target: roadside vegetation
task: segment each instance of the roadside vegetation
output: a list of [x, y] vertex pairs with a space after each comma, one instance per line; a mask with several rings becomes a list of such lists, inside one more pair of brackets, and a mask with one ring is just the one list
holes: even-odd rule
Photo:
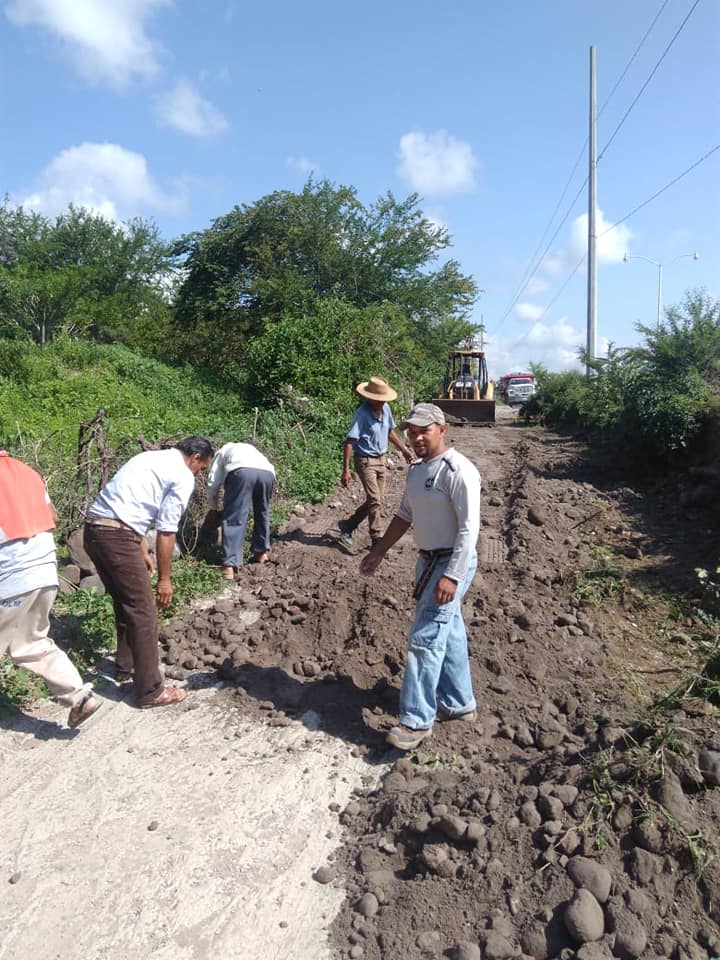
[[[72, 206], [53, 220], [5, 203], [0, 208], [0, 445], [42, 472], [60, 516], [58, 540], [77, 527], [101, 484], [132, 454], [198, 432], [218, 444], [242, 438], [256, 443], [275, 463], [278, 475], [277, 522], [298, 502], [320, 501], [337, 483], [343, 434], [357, 399], [353, 386], [374, 373], [387, 377], [399, 391], [398, 412], [415, 401], [431, 399], [442, 379], [447, 349], [475, 331], [468, 318], [479, 288], [454, 260], [441, 258], [450, 245], [449, 233], [424, 218], [414, 194], [401, 201], [389, 194], [366, 206], [353, 188], [310, 179], [300, 192], [279, 191], [229, 211], [204, 230], [170, 241], [161, 239], [153, 223], [139, 220], [119, 225]], [[590, 362], [592, 377], [533, 368], [540, 388], [521, 413], [528, 419], [579, 432], [635, 463], [669, 465], [699, 444], [720, 409], [720, 305], [701, 293], [690, 293], [657, 329], [641, 327], [643, 346], [627, 350], [611, 347], [607, 357]], [[61, 631], [82, 670], [113, 641], [111, 608], [107, 599], [79, 591], [58, 603]], [[185, 555], [176, 566], [176, 605], [217, 586], [216, 555], [199, 534], [206, 505], [201, 481], [190, 508], [181, 540]], [[624, 589], [612, 557], [598, 552], [594, 568], [578, 574], [577, 596], [611, 600]], [[0, 689], [17, 701], [36, 694], [38, 685], [5, 662], [0, 667]], [[716, 583], [717, 573], [706, 572], [708, 591]]]
[[590, 378], [577, 371], [553, 373], [539, 365], [532, 368], [538, 380], [538, 391], [522, 408], [522, 417], [552, 426], [583, 432], [588, 439], [625, 458], [629, 465], [646, 466], [650, 463], [661, 467], [681, 463], [703, 442], [706, 431], [712, 430], [720, 411], [720, 301], [714, 301], [703, 292], [689, 292], [680, 306], [668, 309], [664, 320], [657, 329], [638, 325], [645, 342], [639, 347], [622, 349], [611, 345], [606, 357], [590, 360], [583, 358], [591, 372]]
[[[440, 260], [451, 241], [447, 231], [425, 219], [414, 194], [401, 201], [388, 194], [365, 206], [352, 188], [310, 179], [300, 192], [280, 191], [234, 209], [202, 231], [170, 241], [162, 240], [152, 222], [136, 220], [120, 225], [73, 206], [53, 219], [4, 203], [0, 207], [0, 446], [41, 471], [60, 516], [58, 540], [79, 526], [99, 487], [125, 460], [142, 449], [170, 443], [188, 434], [206, 435], [219, 445], [231, 440], [251, 440], [273, 460], [278, 475], [276, 521], [296, 502], [319, 501], [335, 486], [340, 471], [342, 439], [356, 402], [355, 385], [373, 375], [385, 376], [399, 392], [398, 412], [415, 400], [430, 398], [441, 379], [447, 348], [474, 332], [468, 319], [478, 288], [453, 259]], [[113, 639], [110, 603], [79, 591], [55, 607], [74, 658], [82, 669]], [[206, 505], [202, 480], [190, 507], [181, 539], [187, 555], [176, 566], [177, 604], [216, 587], [217, 570], [203, 561], [217, 559], [198, 533]], [[38, 686], [4, 662], [0, 667], [0, 686], [17, 701], [34, 694]]]

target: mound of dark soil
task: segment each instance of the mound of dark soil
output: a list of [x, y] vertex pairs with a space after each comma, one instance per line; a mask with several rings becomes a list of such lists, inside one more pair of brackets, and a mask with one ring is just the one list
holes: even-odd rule
[[[716, 627], [692, 607], [687, 594], [698, 593], [694, 567], [715, 565], [717, 517], [703, 506], [685, 502], [667, 479], [654, 490], [636, 490], [567, 439], [505, 421], [492, 429], [454, 428], [450, 440], [476, 463], [483, 477], [483, 513], [479, 573], [465, 600], [478, 721], [439, 723], [417, 753], [387, 752], [383, 735], [395, 720], [407, 631], [412, 617], [411, 582], [415, 556], [411, 536], [394, 549], [373, 579], [359, 576], [359, 559], [369, 542], [364, 530], [351, 551], [336, 538], [338, 518], [348, 515], [361, 488], [339, 492], [319, 507], [297, 507], [274, 544], [270, 564], [242, 568], [237, 586], [169, 625], [161, 635], [168, 675], [179, 679], [198, 671], [217, 671], [227, 682], [231, 708], [280, 725], [313, 709], [323, 729], [354, 744], [370, 763], [393, 763], [379, 785], [360, 792], [339, 816], [347, 834], [333, 868], [344, 872], [349, 897], [333, 931], [338, 957], [415, 960], [421, 958], [653, 958], [702, 959], [720, 955], [720, 789], [720, 726], [712, 701], [695, 695], [704, 652], [717, 642]], [[398, 462], [389, 478], [388, 517], [401, 492], [405, 469]], [[664, 710], [655, 707], [659, 694], [679, 688]]]

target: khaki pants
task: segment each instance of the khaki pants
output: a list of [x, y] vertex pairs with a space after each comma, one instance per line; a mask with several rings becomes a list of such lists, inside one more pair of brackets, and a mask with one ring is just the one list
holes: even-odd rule
[[13, 663], [41, 677], [46, 683], [52, 696], [65, 705], [72, 707], [79, 703], [91, 689], [91, 683], [83, 684], [81, 676], [64, 651], [60, 650], [49, 636], [49, 615], [58, 589], [53, 586], [35, 590], [19, 596], [0, 601], [0, 656], [7, 652]]
[[370, 536], [372, 540], [379, 539], [383, 534], [382, 525], [381, 509], [384, 502], [386, 470], [385, 457], [371, 458], [356, 455], [354, 459], [355, 470], [363, 486], [366, 496], [366, 500], [347, 521], [347, 528], [351, 531], [355, 530], [364, 519], [368, 518]]

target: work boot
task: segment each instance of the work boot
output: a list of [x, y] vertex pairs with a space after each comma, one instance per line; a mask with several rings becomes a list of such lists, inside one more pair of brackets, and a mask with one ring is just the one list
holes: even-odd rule
[[440, 722], [457, 721], [469, 723], [477, 721], [477, 710], [475, 709], [458, 714], [450, 714], [441, 707], [438, 707], [437, 720]]
[[432, 733], [432, 726], [426, 729], [413, 729], [401, 724], [392, 728], [387, 735], [386, 739], [387, 743], [401, 750], [409, 751], [417, 748], [423, 740], [429, 737]]

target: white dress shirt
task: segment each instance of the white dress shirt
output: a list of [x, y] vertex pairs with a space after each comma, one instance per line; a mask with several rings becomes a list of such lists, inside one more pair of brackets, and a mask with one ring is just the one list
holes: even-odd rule
[[119, 519], [143, 537], [153, 524], [158, 532], [177, 532], [182, 517], [194, 489], [195, 479], [180, 450], [173, 448], [164, 450], [143, 452], [133, 457], [119, 470], [98, 495], [87, 512], [88, 519], [97, 518]]

